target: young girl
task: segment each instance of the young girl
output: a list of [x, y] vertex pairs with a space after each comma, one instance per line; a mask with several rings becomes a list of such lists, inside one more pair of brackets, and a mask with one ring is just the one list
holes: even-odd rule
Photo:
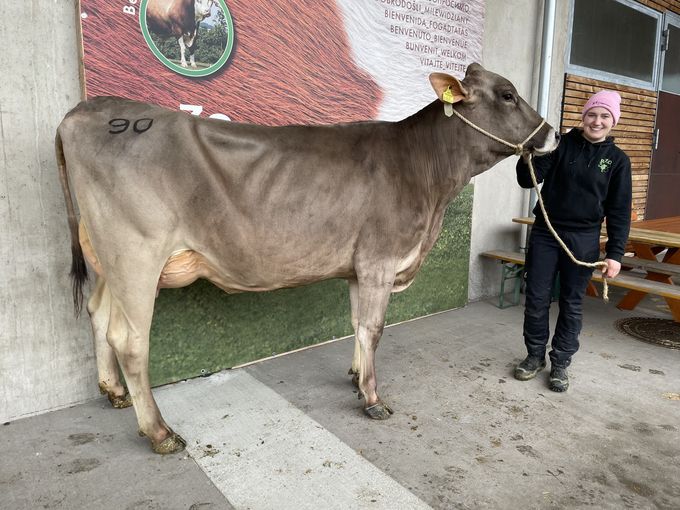
[[[563, 136], [557, 149], [551, 154], [535, 158], [533, 162], [538, 183], [544, 182], [541, 193], [550, 222], [556, 231], [578, 260], [591, 262], [598, 261], [601, 224], [606, 217], [608, 241], [605, 248], [606, 276], [612, 278], [619, 273], [630, 226], [632, 189], [630, 160], [608, 135], [620, 118], [620, 95], [613, 91], [599, 91], [588, 100], [582, 111], [583, 128], [571, 130]], [[579, 347], [579, 335], [582, 323], [582, 302], [593, 269], [574, 264], [548, 230], [538, 203], [534, 209], [535, 222], [530, 235], [526, 264], [526, 298], [523, 333], [528, 355], [515, 369], [515, 378], [523, 381], [534, 378], [546, 365], [545, 357], [549, 334], [549, 313], [552, 285], [559, 270], [559, 313], [549, 355], [551, 363], [549, 386], [552, 391], [565, 392], [569, 385], [567, 369]], [[521, 157], [517, 164], [517, 181], [524, 189], [533, 187], [527, 164]]]

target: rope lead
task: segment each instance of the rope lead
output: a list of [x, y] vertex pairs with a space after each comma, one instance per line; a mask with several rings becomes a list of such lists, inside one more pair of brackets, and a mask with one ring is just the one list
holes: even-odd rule
[[[552, 226], [549, 220], [538, 186], [533, 165], [533, 156], [528, 157], [528, 164], [533, 185], [536, 191], [539, 204], [546, 224], [549, 230], [555, 239], [574, 263], [581, 266], [593, 268], [602, 267], [605, 271], [608, 265], [603, 261], [598, 261], [593, 263], [589, 263], [578, 260], [562, 240]], [[605, 303], [609, 303], [607, 276], [605, 276], [603, 271], [603, 300]]]

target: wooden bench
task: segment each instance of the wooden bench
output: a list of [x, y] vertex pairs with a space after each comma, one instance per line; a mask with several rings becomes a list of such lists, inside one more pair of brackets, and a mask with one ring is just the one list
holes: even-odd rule
[[[667, 298], [680, 300], [680, 287], [672, 284], [644, 279], [644, 275], [635, 276], [630, 273], [621, 273], [615, 278], [606, 279], [609, 285], [621, 287]], [[501, 250], [494, 250], [481, 253], [482, 256], [500, 261], [504, 267], [501, 284], [501, 298], [503, 297], [505, 280], [513, 278], [521, 278], [525, 262], [525, 254], [521, 253]], [[680, 276], [680, 266], [633, 257], [623, 257], [622, 262], [622, 267], [633, 267], [674, 276]], [[519, 280], [515, 283], [514, 298], [511, 305], [504, 305], [504, 301], [499, 298], [499, 308], [515, 305], [519, 303], [519, 290], [520, 284]], [[598, 271], [593, 271], [592, 281], [603, 282], [602, 273]], [[506, 274], [505, 265], [511, 268]]]
[[629, 268], [637, 268], [652, 272], [663, 274], [670, 276], [680, 276], [680, 265], [661, 262], [654, 260], [649, 260], [632, 256], [626, 256], [622, 258], [622, 267]]
[[[525, 254], [517, 252], [513, 252], [501, 250], [491, 250], [483, 253], [480, 255], [500, 261], [502, 265], [501, 283], [498, 307], [502, 309], [519, 304], [520, 298], [521, 281], [524, 273], [525, 258]], [[514, 280], [513, 297], [509, 304], [505, 305], [505, 283], [509, 280]]]

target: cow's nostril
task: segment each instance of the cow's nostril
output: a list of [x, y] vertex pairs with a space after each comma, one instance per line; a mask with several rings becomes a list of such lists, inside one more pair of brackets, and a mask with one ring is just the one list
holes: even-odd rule
[[555, 140], [558, 141], [559, 141], [561, 137], [560, 133], [556, 132], [555, 133]]

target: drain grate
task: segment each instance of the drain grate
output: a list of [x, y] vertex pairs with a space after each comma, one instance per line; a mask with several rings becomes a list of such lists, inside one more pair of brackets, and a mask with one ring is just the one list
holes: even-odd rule
[[629, 335], [638, 340], [672, 349], [680, 349], [680, 323], [667, 319], [639, 317], [633, 317], [616, 320], [615, 326], [618, 330]]

